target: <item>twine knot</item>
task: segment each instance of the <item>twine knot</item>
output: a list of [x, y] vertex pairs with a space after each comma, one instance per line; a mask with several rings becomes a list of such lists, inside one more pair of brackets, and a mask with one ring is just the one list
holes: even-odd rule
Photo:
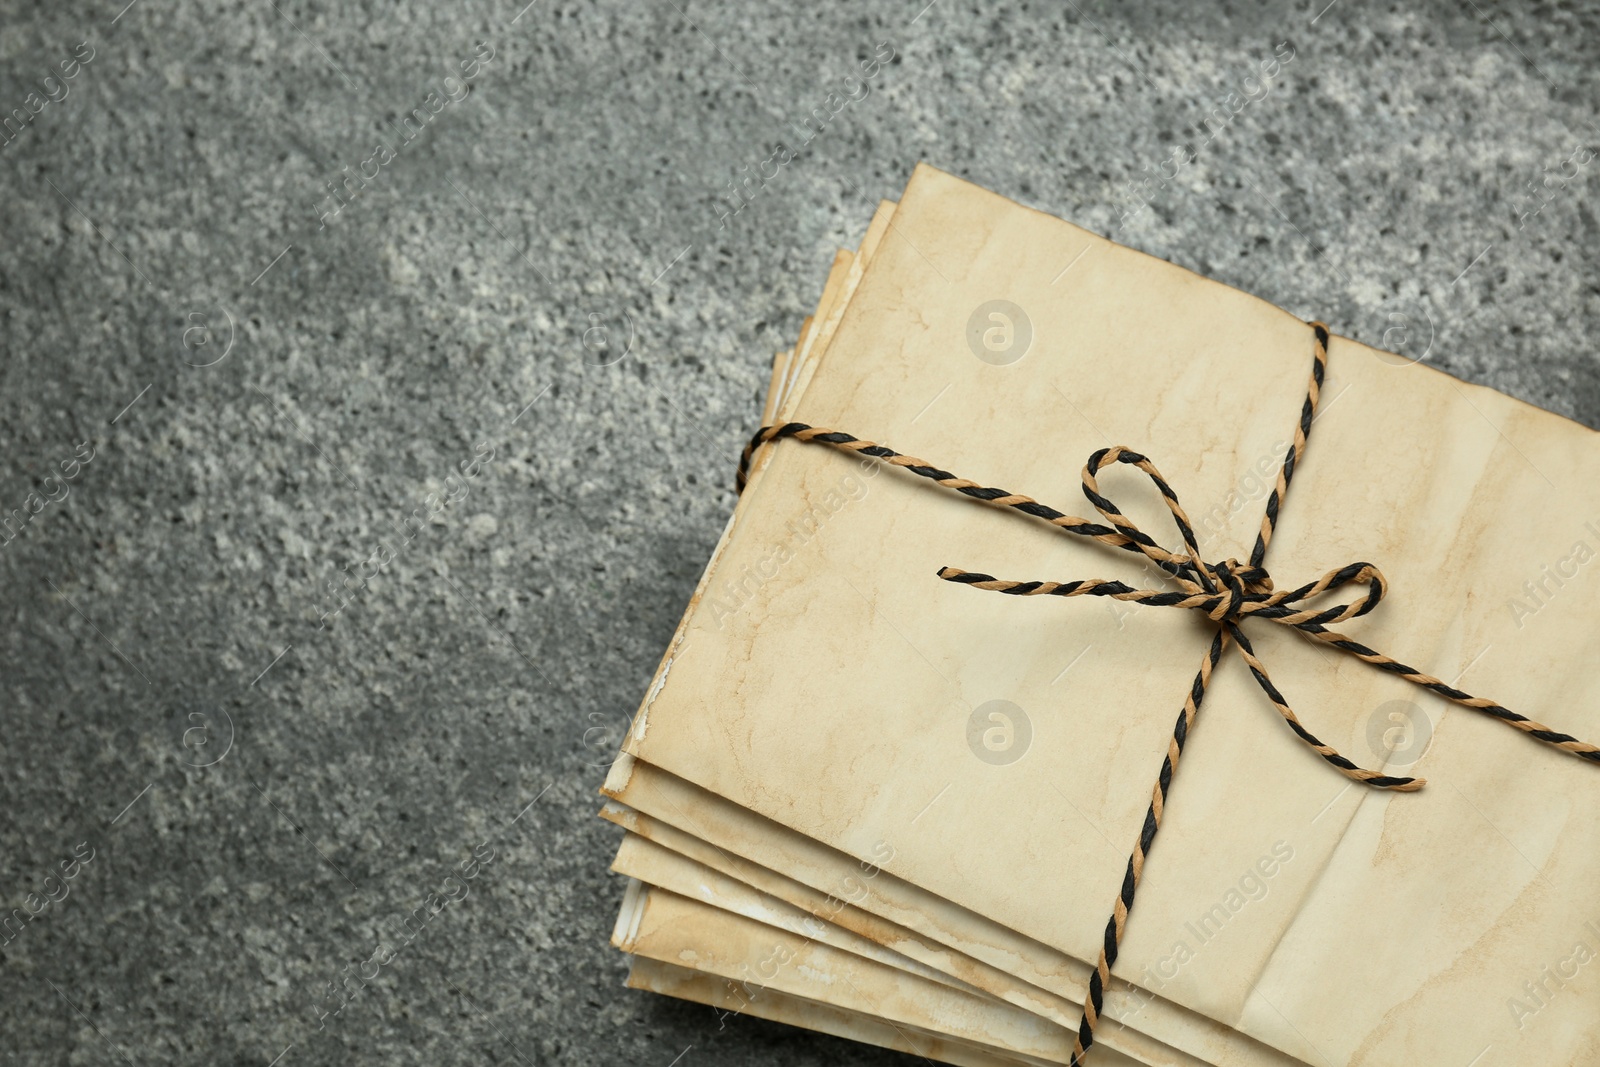
[[1219, 623], [1237, 620], [1242, 617], [1242, 609], [1246, 603], [1264, 603], [1274, 590], [1273, 581], [1264, 568], [1247, 566], [1233, 557], [1221, 563], [1205, 565], [1215, 584], [1228, 593], [1226, 599], [1218, 598], [1217, 604], [1206, 612], [1211, 621]]
[[[1293, 724], [1292, 713], [1277, 697], [1237, 624], [1248, 618], [1266, 619], [1316, 636], [1327, 625], [1368, 614], [1387, 594], [1387, 582], [1376, 565], [1359, 561], [1327, 572], [1311, 583], [1279, 591], [1262, 563], [1267, 540], [1260, 537], [1248, 563], [1231, 558], [1215, 564], [1202, 559], [1191, 524], [1175, 492], [1148, 458], [1121, 445], [1092, 453], [1082, 473], [1084, 494], [1111, 526], [1099, 526], [1076, 520], [1070, 529], [1147, 557], [1176, 588], [1165, 590], [1136, 588], [1114, 579], [1092, 579], [1070, 582], [1010, 581], [946, 566], [937, 573], [945, 580], [1012, 595], [1103, 596], [1160, 607], [1177, 607], [1201, 612], [1241, 648], [1263, 686]], [[1182, 550], [1164, 549], [1100, 492], [1096, 474], [1113, 463], [1133, 465], [1150, 477], [1170, 511], [1182, 539]], [[1323, 594], [1350, 585], [1365, 585], [1367, 590], [1352, 599], [1316, 610], [1303, 605]], [[1420, 781], [1361, 772], [1363, 781], [1391, 788], [1416, 788]], [[1347, 773], [1357, 770], [1346, 762], [1330, 761]], [[1325, 758], [1331, 753], [1318, 743], [1312, 744]]]

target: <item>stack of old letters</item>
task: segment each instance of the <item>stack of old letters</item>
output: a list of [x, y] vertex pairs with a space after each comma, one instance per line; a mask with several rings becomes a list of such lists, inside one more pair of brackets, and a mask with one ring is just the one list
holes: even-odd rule
[[[1220, 628], [1207, 613], [1109, 598], [1009, 597], [939, 579], [946, 566], [1023, 581], [1101, 580], [1163, 591], [1167, 576], [1146, 558], [965, 495], [862, 453], [784, 438], [755, 451], [751, 476], [605, 782], [603, 817], [626, 829], [613, 869], [629, 878], [613, 942], [632, 957], [630, 985], [962, 1065], [1069, 1062], [1091, 977], [1184, 702]], [[1353, 781], [1291, 730], [1235, 647], [1225, 649], [1171, 781], [1086, 1060], [1090, 1065], [1600, 1064], [1600, 768], [1292, 628], [1244, 616], [1237, 621], [1304, 727], [1359, 768], [1428, 781], [1413, 793]], [[880, 205], [856, 252], [838, 252], [815, 313], [774, 365], [762, 425], [801, 422], [880, 443], [983, 486], [1001, 486], [1098, 523], [1080, 476], [1089, 454], [1120, 443], [1149, 457], [1182, 500], [1207, 560], [1247, 559], [1302, 414], [1318, 344], [1312, 327], [1277, 307], [922, 166], [897, 204]], [[1599, 577], [1582, 569], [1600, 506], [1600, 440], [1575, 422], [1334, 335], [1314, 421], [1263, 564], [1283, 591], [1358, 560], [1381, 567], [1389, 598], [1376, 612], [1331, 627], [1457, 686], [1586, 739], [1600, 738]], [[1162, 495], [1132, 466], [1099, 472], [1099, 490], [1161, 547], [1184, 551]], [[1529, 610], [1525, 585], [1565, 567]]]

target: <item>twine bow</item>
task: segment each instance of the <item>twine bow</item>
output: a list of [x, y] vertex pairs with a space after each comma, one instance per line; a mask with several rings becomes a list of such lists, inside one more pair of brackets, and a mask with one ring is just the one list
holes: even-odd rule
[[[944, 580], [1016, 596], [1106, 596], [1125, 601], [1199, 611], [1218, 626], [1180, 712], [1103, 938], [1101, 954], [1091, 975], [1070, 1067], [1079, 1067], [1092, 1044], [1108, 984], [1147, 857], [1163, 815], [1172, 778], [1214, 672], [1227, 648], [1237, 645], [1251, 673], [1293, 732], [1341, 774], [1376, 788], [1408, 793], [1424, 786], [1424, 779], [1390, 776], [1359, 767], [1307, 731], [1271, 679], [1240, 624], [1255, 617], [1283, 625], [1465, 707], [1491, 715], [1541, 741], [1600, 764], [1600, 749], [1484, 698], [1474, 696], [1326, 627], [1373, 611], [1388, 590], [1379, 568], [1364, 562], [1348, 564], [1296, 589], [1277, 591], [1263, 563], [1283, 501], [1306, 446], [1324, 378], [1329, 334], [1324, 323], [1312, 322], [1314, 366], [1300, 418], [1271, 494], [1249, 561], [1206, 562], [1200, 554], [1192, 527], [1175, 493], [1147, 458], [1121, 446], [1095, 451], [1083, 471], [1083, 492], [1110, 526], [1065, 514], [1026, 496], [972, 482], [918, 459], [842, 432], [792, 422], [760, 429], [742, 452], [736, 482], [742, 493], [755, 450], [783, 438], [823, 444], [883, 461], [979, 501], [1020, 511], [1070, 533], [1147, 557], [1177, 588], [1166, 591], [1135, 588], [1117, 580], [1011, 581], [945, 566], [937, 574]], [[1147, 474], [1160, 492], [1183, 539], [1184, 551], [1175, 553], [1160, 546], [1100, 494], [1095, 475], [1111, 463], [1131, 464]], [[1346, 602], [1315, 610], [1304, 603], [1332, 590], [1365, 583], [1367, 591]]]
[[[1426, 780], [1385, 775], [1359, 767], [1307, 731], [1272, 680], [1238, 623], [1249, 617], [1265, 619], [1314, 635], [1328, 633], [1324, 625], [1365, 615], [1378, 605], [1387, 592], [1387, 582], [1375, 565], [1361, 561], [1328, 572], [1312, 582], [1290, 590], [1276, 591], [1269, 573], [1258, 563], [1244, 564], [1235, 559], [1213, 564], [1202, 560], [1191, 524], [1176, 495], [1151, 461], [1121, 446], [1095, 451], [1082, 472], [1084, 495], [1127, 542], [1125, 547], [1141, 553], [1161, 568], [1178, 588], [1169, 591], [1135, 588], [1116, 580], [1094, 579], [1065, 582], [1004, 580], [951, 567], [940, 568], [939, 578], [1013, 596], [1102, 596], [1149, 605], [1194, 609], [1220, 625], [1227, 641], [1235, 642], [1259, 685], [1298, 737], [1343, 774], [1375, 787], [1411, 792], [1424, 785]], [[1113, 463], [1131, 464], [1147, 474], [1162, 495], [1183, 540], [1185, 552], [1175, 553], [1161, 547], [1100, 493], [1095, 474]], [[1354, 599], [1319, 610], [1299, 607], [1305, 601], [1351, 584], [1366, 584], [1366, 591]]]

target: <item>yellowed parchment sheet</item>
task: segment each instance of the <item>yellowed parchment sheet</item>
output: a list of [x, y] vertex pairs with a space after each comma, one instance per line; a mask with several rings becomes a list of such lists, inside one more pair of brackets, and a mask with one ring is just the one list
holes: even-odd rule
[[[640, 835], [627, 834], [611, 869], [653, 886], [771, 926], [802, 938], [849, 952], [914, 976], [975, 995], [981, 1003], [972, 1009], [993, 1046], [1009, 1053], [1026, 1054], [1035, 1046], [1013, 1047], [1005, 1042], [1005, 1035], [1020, 1026], [1029, 1035], [1044, 1032], [1057, 1034], [1060, 1054], [1065, 1058], [1070, 1052], [1070, 1031], [958, 980], [853, 931], [848, 927], [860, 918], [849, 905], [839, 900], [813, 911], [789, 903]], [[1135, 1045], [1131, 1060], [1160, 1067], [1199, 1067], [1204, 1062], [1144, 1040]], [[860, 999], [861, 990], [852, 987], [850, 1005], [871, 1014], [875, 1002]], [[696, 939], [705, 940], [717, 927], [695, 930]]]
[[[1017, 1011], [1003, 1018], [984, 1010], [993, 1003], [781, 929], [653, 887], [644, 886], [632, 928], [618, 931], [613, 943], [632, 954], [698, 970], [733, 983], [747, 1007], [761, 1001], [756, 986], [841, 1007], [929, 1034], [956, 1035], [951, 1040], [1005, 1057], [1007, 1048], [1022, 1046], [1031, 1050], [1010, 1059], [1043, 1064], [1066, 1062], [1071, 1044], [1059, 1030], [1026, 1013]], [[1108, 1063], [1127, 1065], [1132, 1062], [1108, 1050]]]
[[[866, 473], [832, 450], [785, 443], [742, 503], [718, 570], [758, 569], [764, 579], [732, 606], [713, 585], [694, 605], [682, 645], [643, 706], [628, 748], [646, 761], [859, 859], [892, 842], [891, 873], [1072, 956], [1091, 957], [1180, 701], [1208, 639], [1204, 621], [1159, 608], [1119, 613], [1106, 603], [1023, 601], [937, 584], [932, 571], [945, 562], [1011, 577], [1142, 577], [1126, 560], [890, 471], [871, 476], [864, 498], [840, 507], [806, 540], [803, 564], [760, 567], [798, 514]], [[1436, 782], [1418, 795], [1375, 795], [1347, 783], [1289, 735], [1236, 660], [1219, 673], [1179, 775], [1118, 969], [1165, 996], [1313, 1063], [1468, 1063], [1486, 1047], [1521, 1062], [1570, 1063], [1595, 1055], [1596, 968], [1567, 973], [1591, 922], [1600, 826], [1581, 814], [1600, 786], [1593, 768], [1364, 666], [1255, 625], [1257, 648], [1313, 730], [1367, 764], [1370, 716], [1397, 699], [1420, 707], [1433, 742], [1416, 769]], [[1074, 506], [1077, 464], [1094, 448], [1121, 440], [1153, 456], [1196, 515], [1222, 510], [1204, 548], [1214, 556], [1245, 556], [1261, 511], [1248, 472], [1276, 462], [1300, 406], [1310, 361], [1310, 330], [1283, 311], [922, 167], [895, 212], [895, 230], [849, 303], [829, 352], [850, 374], [817, 374], [797, 401], [796, 416], [926, 456], [963, 475]], [[1571, 573], [1596, 511], [1600, 450], [1589, 431], [1494, 393], [1335, 339], [1324, 408], [1268, 561], [1285, 587], [1357, 558], [1384, 565], [1396, 603], [1349, 627], [1365, 641], [1548, 720], [1581, 736], [1600, 733], [1595, 679], [1576, 667], [1596, 632], [1592, 598], [1559, 589], [1528, 610], [1525, 583], [1552, 567]], [[1026, 308], [1034, 338], [1027, 356], [1003, 368], [978, 360], [965, 343], [968, 318], [985, 298]], [[976, 759], [965, 732], [973, 712], [999, 698], [1025, 711], [1032, 731], [1026, 756], [1003, 766]], [[1153, 492], [1131, 472], [1106, 473], [1101, 487], [1155, 537], [1174, 540]], [[1564, 983], [1519, 1016], [1512, 1004], [1546, 966], [1559, 966]], [[1228, 920], [1185, 930], [1220, 905]]]
[[928, 1060], [956, 1064], [962, 1067], [1009, 1067], [1026, 1061], [1000, 1055], [903, 1025], [892, 1023], [848, 1009], [842, 1009], [761, 987], [753, 1000], [730, 990], [727, 981], [703, 972], [639, 956], [632, 956], [627, 986], [705, 1004], [725, 1013], [735, 1012], [912, 1054]]
[[[1074, 1027], [1082, 1004], [1054, 992], [1063, 985], [1058, 968], [1068, 968], [1070, 989], [1080, 990], [1087, 978], [1088, 964], [1045, 950], [1046, 970], [1039, 974], [1022, 965], [1022, 979], [999, 968], [1032, 962], [1014, 946], [1018, 937], [941, 899], [905, 886], [910, 900], [870, 900], [865, 907], [911, 919], [922, 936], [911, 941], [908, 950], [922, 954], [953, 975], [975, 975], [985, 988], [1067, 1027]], [[1125, 990], [1114, 982], [1106, 1010], [1117, 1023], [1101, 1029], [1101, 1040], [1147, 1062], [1164, 1063], [1179, 1052], [1159, 1042], [1150, 1045], [1138, 1032], [1149, 1028], [1191, 1050], [1205, 1062], [1228, 1067], [1238, 1064], [1291, 1064], [1298, 1061], [1266, 1049], [1219, 1024], [1146, 995], [1135, 998], [1125, 1020], [1117, 1018]], [[658, 777], [681, 789], [683, 784], [643, 763], [625, 759], [628, 769], [612, 775], [606, 791], [637, 803], [696, 832], [709, 832], [718, 843], [707, 857], [713, 862], [732, 859], [728, 849], [764, 859], [773, 854], [773, 824], [757, 817], [745, 827], [742, 810], [711, 796], [696, 797], [693, 803], [672, 801], [668, 791], [648, 787]], [[857, 269], [842, 273], [852, 265], [847, 253], [838, 253], [815, 315], [807, 318], [793, 359], [819, 361], [865, 266], [889, 231], [895, 204], [881, 203], [853, 262]], [[841, 893], [858, 883], [855, 862], [829, 850], [806, 849], [812, 886], [838, 885]], [[695, 822], [710, 802], [724, 807], [713, 825]], [[979, 959], [946, 950], [944, 944], [975, 948]], [[763, 421], [775, 421], [774, 398], [769, 395]], [[814, 893], [797, 901], [808, 908], [826, 896]], [[868, 936], [878, 936], [887, 923], [868, 923]], [[891, 877], [874, 884], [879, 891], [895, 888]], [[727, 829], [740, 826], [744, 836], [729, 839]], [[786, 395], [782, 406], [791, 408], [799, 391]], [[837, 858], [833, 872], [815, 876]], [[1042, 946], [1024, 941], [1023, 949], [1042, 950]], [[780, 864], [790, 861], [780, 848], [776, 854]], [[784, 880], [783, 890], [801, 888]], [[720, 546], [707, 573], [714, 569]], [[763, 467], [757, 463], [752, 482]], [[671, 649], [663, 661], [670, 667]]]
[[[752, 815], [650, 766], [637, 762], [631, 769], [630, 796], [698, 829], [690, 834], [669, 822], [614, 802], [606, 804], [602, 816], [659, 845], [935, 971], [1039, 1017], [1066, 1031], [1075, 1030], [1082, 1003], [1050, 991], [1049, 983], [1029, 984], [1004, 968], [1029, 969], [1029, 952], [1040, 946], [992, 922], [978, 917], [869, 865], [858, 863], [769, 822], [761, 830], [748, 827]], [[1298, 1062], [1206, 1018], [1162, 1002], [1152, 1002], [1144, 1012], [1129, 1012], [1128, 1025], [1115, 1020], [1102, 1025], [1099, 1042], [1141, 1062], [1158, 1065], [1204, 1063], [1236, 1067], [1255, 1064], [1289, 1067]], [[1161, 1022], [1198, 1053], [1158, 1041], [1148, 1033], [1148, 1025], [1162, 1010], [1172, 1014]], [[767, 854], [785, 874], [747, 859], [734, 849]], [[1082, 976], [1082, 981], [1055, 984], [1066, 991], [1078, 990], [1087, 979], [1087, 964], [1068, 961]], [[953, 942], [972, 947], [973, 955], [948, 947]]]
[[[863, 908], [910, 922], [921, 936], [909, 946], [956, 976], [973, 976], [986, 989], [1068, 1027], [1076, 1027], [1081, 1001], [1056, 992], [1066, 988], [1081, 997], [1090, 965], [1021, 938], [938, 897], [896, 883], [891, 876], [873, 884], [876, 891]], [[1115, 1025], [1101, 1028], [1100, 1040], [1148, 1062], [1164, 1062], [1179, 1047], [1218, 1067], [1273, 1064], [1279, 1067], [1298, 1062], [1239, 1035], [1227, 1027], [1152, 996], [1132, 993], [1125, 983], [1113, 981], [1105, 1012]], [[609, 777], [607, 791], [696, 833], [709, 834], [716, 844], [712, 860], [730, 858], [730, 850], [788, 870], [794, 856], [775, 846], [774, 825], [764, 819], [744, 820], [742, 810], [708, 794], [691, 802], [671, 800], [671, 792], [684, 784], [640, 761], [636, 766], [630, 758]], [[841, 277], [841, 269], [852, 265], [837, 255], [816, 314], [807, 318], [794, 358], [797, 375], [802, 360], [819, 362], [865, 267], [889, 232], [895, 205], [885, 201], [876, 212], [851, 270]], [[856, 862], [828, 849], [805, 849], [807, 884], [829, 892], [846, 892], [856, 881]], [[787, 420], [802, 386], [783, 397], [783, 412], [774, 413], [770, 396], [764, 421]], [[697, 602], [721, 554], [720, 544], [694, 598]], [[712, 824], [699, 821], [710, 803], [721, 804], [717, 819]], [[1160, 1035], [1162, 1040], [1150, 1046], [1140, 1035], [1143, 1030]], [[665, 670], [684, 632], [682, 628], [664, 660]], [[961, 947], [977, 958], [944, 950], [946, 945]], [[765, 464], [757, 462], [752, 475], [753, 482]], [[666, 790], [653, 787], [657, 779], [667, 783]]]

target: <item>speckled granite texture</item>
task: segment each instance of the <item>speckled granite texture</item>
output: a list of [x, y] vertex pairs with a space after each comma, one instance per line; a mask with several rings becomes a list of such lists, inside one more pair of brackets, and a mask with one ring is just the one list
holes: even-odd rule
[[[7, 1064], [888, 1064], [902, 1057], [698, 1007], [621, 989], [625, 963], [606, 944], [622, 885], [605, 870], [619, 834], [593, 817], [607, 750], [637, 702], [729, 510], [736, 451], [756, 420], [770, 362], [815, 302], [833, 248], [858, 241], [876, 199], [896, 196], [919, 158], [1280, 304], [1590, 424], [1600, 425], [1595, 149], [1600, 148], [1600, 15], [1574, 4], [1471, 3], [1035, 3], [1003, 8], [946, 0], [825, 6], [684, 3], [363, 4], [117, 1], [0, 6], [0, 477], [0, 607], [0, 904], [32, 914], [0, 936], [0, 1061]], [[782, 143], [797, 155], [726, 220], [728, 188]], [[372, 975], [349, 1008], [323, 1019], [330, 982]], [[846, 80], [885, 41], [896, 57], [865, 85]], [[466, 892], [424, 923], [413, 911], [456, 885]], [[851, 91], [820, 131], [801, 120]]]

